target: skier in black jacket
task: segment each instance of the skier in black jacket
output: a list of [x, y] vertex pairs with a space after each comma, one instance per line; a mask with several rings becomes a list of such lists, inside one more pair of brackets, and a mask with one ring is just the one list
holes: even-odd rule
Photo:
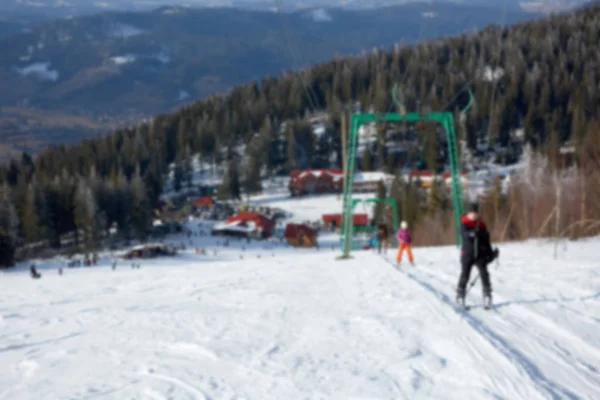
[[498, 257], [499, 249], [492, 249], [489, 233], [485, 224], [479, 217], [479, 208], [477, 204], [473, 204], [467, 214], [462, 215], [461, 220], [461, 233], [462, 237], [461, 260], [461, 272], [457, 289], [457, 302], [464, 306], [464, 301], [466, 293], [466, 288], [470, 275], [473, 264], [478, 268], [483, 288], [484, 303], [486, 307], [491, 306], [491, 286], [489, 273], [487, 267], [494, 259]]

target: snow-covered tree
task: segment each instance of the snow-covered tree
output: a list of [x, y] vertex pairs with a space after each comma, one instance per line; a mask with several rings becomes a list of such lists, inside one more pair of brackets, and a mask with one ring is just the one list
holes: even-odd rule
[[461, 165], [463, 170], [467, 172], [475, 172], [475, 159], [471, 150], [470, 149], [466, 140], [461, 140], [460, 143]]

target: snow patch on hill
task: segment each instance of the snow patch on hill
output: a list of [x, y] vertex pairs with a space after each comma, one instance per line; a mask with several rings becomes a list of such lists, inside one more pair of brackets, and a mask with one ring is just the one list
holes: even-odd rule
[[135, 62], [137, 58], [135, 55], [128, 54], [126, 55], [111, 57], [111, 59], [115, 64], [120, 65], [129, 64]]
[[327, 11], [326, 9], [315, 9], [310, 12], [310, 15], [314, 22], [328, 22], [333, 21], [333, 19]]
[[188, 92], [184, 90], [180, 90], [178, 98], [178, 101], [183, 101], [189, 99], [191, 97], [189, 93]]
[[51, 62], [37, 62], [22, 68], [14, 68], [22, 75], [27, 76], [31, 75], [37, 77], [38, 79], [50, 81], [57, 81], [59, 77], [59, 71], [50, 69]]
[[108, 35], [112, 37], [127, 38], [143, 34], [145, 33], [145, 30], [136, 27], [132, 25], [127, 24], [117, 23], [111, 27]]

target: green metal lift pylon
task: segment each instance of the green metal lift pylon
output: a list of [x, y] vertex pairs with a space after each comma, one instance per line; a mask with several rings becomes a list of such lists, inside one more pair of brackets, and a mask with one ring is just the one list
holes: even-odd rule
[[[456, 136], [454, 128], [454, 120], [452, 112], [406, 113], [404, 106], [396, 99], [396, 87], [395, 85], [392, 94], [393, 99], [403, 113], [355, 113], [351, 115], [349, 136], [347, 141], [346, 162], [346, 169], [344, 173], [344, 178], [342, 230], [342, 258], [348, 258], [352, 247], [353, 233], [353, 209], [355, 204], [352, 198], [356, 153], [358, 141], [358, 131], [361, 125], [373, 122], [409, 122], [428, 121], [439, 122], [446, 132], [450, 162], [450, 170], [452, 181], [451, 185], [454, 214], [454, 224], [456, 245], [459, 246], [461, 242], [460, 233], [460, 216], [464, 211], [464, 207], [458, 150], [456, 142]], [[462, 110], [462, 114], [470, 109], [473, 101], [472, 91], [468, 90], [470, 98], [468, 105]]]

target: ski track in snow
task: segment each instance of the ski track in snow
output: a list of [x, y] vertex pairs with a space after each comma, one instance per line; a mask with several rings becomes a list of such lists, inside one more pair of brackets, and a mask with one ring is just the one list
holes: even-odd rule
[[[580, 337], [576, 332], [582, 332], [588, 335], [596, 329], [599, 319], [574, 308], [562, 304], [576, 301], [580, 303], [599, 299], [600, 291], [591, 295], [569, 298], [560, 297], [559, 299], [546, 298], [530, 301], [507, 301], [505, 296], [494, 294], [495, 301], [501, 300], [493, 311], [485, 311], [479, 306], [472, 306], [471, 310], [463, 315], [473, 327], [492, 342], [494, 346], [523, 367], [532, 380], [545, 389], [552, 398], [560, 399], [565, 398], [576, 399], [581, 397], [568, 388], [573, 387], [584, 387], [586, 393], [597, 393], [584, 398], [597, 398], [600, 385], [600, 371], [598, 367], [600, 358], [600, 341], [595, 337], [594, 344]], [[453, 305], [454, 292], [459, 270], [458, 266], [450, 275], [443, 264], [425, 261], [419, 267], [402, 269], [410, 278], [446, 303]], [[534, 273], [539, 273], [532, 286], [553, 287], [562, 286], [554, 274], [548, 274], [545, 267], [539, 271], [534, 268], [530, 277], [535, 277]], [[566, 311], [569, 316], [576, 315], [580, 320], [575, 332], [567, 327], [574, 327], [574, 320], [556, 313], [556, 309]], [[510, 273], [518, 269], [531, 269], [530, 263], [508, 265]], [[549, 366], [549, 375], [544, 374], [538, 366], [542, 362]], [[581, 276], [576, 274], [578, 282], [568, 282], [577, 288], [581, 283]], [[546, 309], [541, 312], [530, 308], [546, 304]], [[590, 285], [590, 290], [598, 290], [598, 283]], [[492, 287], [501, 286], [492, 277]], [[561, 268], [572, 275], [572, 268]], [[497, 272], [490, 265], [490, 271], [492, 276]], [[475, 268], [471, 280], [478, 274]], [[543, 263], [552, 263], [547, 258]], [[592, 310], [598, 310], [597, 304]], [[499, 274], [501, 283], [503, 275]], [[518, 340], [511, 339], [518, 336]], [[557, 369], [557, 364], [562, 367]]]
[[[389, 261], [371, 252], [354, 252], [352, 260], [334, 261], [339, 251], [245, 249], [242, 261], [235, 243], [214, 263], [188, 252], [178, 259], [154, 260], [138, 270], [120, 267], [113, 272], [108, 261], [104, 267], [67, 270], [62, 278], [46, 269], [42, 280], [32, 281], [25, 272], [0, 274], [0, 364], [6, 367], [0, 378], [0, 399], [215, 399], [331, 399], [398, 398], [402, 399], [495, 398], [518, 399], [600, 399], [600, 280], [593, 263], [596, 242], [577, 244], [577, 260], [553, 261], [530, 244], [501, 245], [501, 268], [491, 268], [496, 310], [486, 311], [474, 304], [480, 297], [479, 283], [467, 295], [473, 307], [467, 313], [454, 306], [454, 291], [459, 269], [456, 248], [414, 248], [417, 267], [394, 268]], [[259, 260], [255, 256], [261, 253], [270, 253]], [[540, 258], [534, 263], [529, 254]]]
[[406, 276], [415, 282], [426, 290], [462, 315], [473, 329], [481, 335], [496, 351], [500, 353], [508, 360], [519, 369], [521, 373], [526, 374], [532, 382], [540, 388], [540, 392], [545, 392], [554, 399], [560, 399], [564, 398], [575, 399], [579, 398], [573, 392], [548, 379], [539, 369], [533, 361], [489, 327], [482, 320], [486, 317], [478, 318], [472, 315], [472, 311], [465, 311], [458, 309], [454, 303], [452, 298], [439, 290], [429, 283], [417, 277], [416, 273], [405, 271]]

